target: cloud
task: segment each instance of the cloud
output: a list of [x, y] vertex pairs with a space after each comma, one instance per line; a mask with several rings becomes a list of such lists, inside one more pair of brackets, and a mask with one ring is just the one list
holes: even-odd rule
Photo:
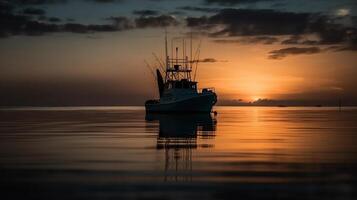
[[189, 27], [197, 28], [201, 28], [210, 24], [209, 22], [209, 18], [205, 16], [200, 16], [202, 17], [187, 17], [186, 20], [186, 25]]
[[119, 30], [114, 26], [112, 25], [86, 25], [75, 23], [67, 23], [60, 27], [63, 28], [58, 31], [77, 33], [82, 33], [99, 32], [111, 32]]
[[277, 50], [274, 50], [268, 53], [270, 54], [269, 57], [271, 59], [280, 59], [284, 58], [289, 55], [294, 55], [309, 54], [307, 55], [319, 53], [322, 51], [319, 47], [311, 47], [301, 48], [295, 47], [291, 47], [289, 48], [285, 48]]
[[220, 11], [220, 9], [216, 8], [199, 7], [188, 6], [184, 6], [182, 7], [178, 7], [177, 9], [189, 11], [207, 12], [208, 13], [215, 13]]
[[139, 28], [156, 27], [160, 27], [175, 26], [179, 24], [179, 23], [175, 17], [168, 15], [162, 15], [158, 16], [153, 16], [145, 17], [143, 16], [135, 19], [136, 27]]
[[97, 3], [113, 3], [120, 2], [120, 3], [124, 1], [122, 0], [88, 0], [86, 1], [91, 1]]
[[265, 36], [256, 36], [258, 37], [250, 36], [245, 36], [247, 37], [242, 37], [239, 39], [232, 39], [234, 40], [228, 39], [219, 39], [213, 40], [214, 42], [219, 43], [232, 43], [249, 44], [273, 44], [278, 42], [279, 40], [279, 39], [275, 37]]
[[[209, 16], [187, 17], [184, 19], [188, 28], [192, 28], [193, 32], [199, 32], [203, 35], [211, 37], [221, 37], [214, 42], [229, 43], [254, 44], [274, 44], [280, 41], [279, 39], [283, 37], [290, 36], [290, 38], [283, 40], [280, 44], [289, 45], [331, 45], [342, 46], [335, 51], [355, 51], [357, 48], [357, 18], [351, 15], [350, 11], [346, 8], [340, 8], [332, 16], [328, 16], [316, 13], [298, 13], [265, 9], [225, 9], [210, 7], [188, 6], [178, 7], [176, 11], [196, 11], [205, 13]], [[87, 33], [97, 32], [120, 31], [137, 28], [144, 28], [151, 27], [156, 28], [179, 25], [182, 18], [177, 19], [171, 15], [160, 15], [159, 11], [146, 9], [142, 10], [134, 10], [132, 13], [139, 16], [129, 18], [123, 16], [106, 18], [109, 22], [105, 24], [84, 24], [69, 22], [63, 24], [61, 19], [45, 15], [45, 10], [39, 9], [37, 5], [60, 3], [70, 2], [65, 0], [22, 0], [4, 1], [0, 0], [0, 37], [5, 37], [13, 35], [42, 35], [47, 33], [62, 32]], [[274, 1], [274, 0], [204, 0], [208, 4], [231, 5], [242, 3], [253, 3], [265, 1]], [[336, 14], [343, 15], [349, 19], [350, 23], [343, 24], [336, 18]], [[122, 0], [84, 0], [82, 1], [103, 3], [116, 2], [122, 2]], [[304, 35], [317, 35], [313, 40], [304, 38]], [[242, 37], [238, 39], [230, 39], [233, 37]]]
[[[70, 23], [60, 23], [61, 19], [54, 17], [47, 17], [44, 10], [32, 8], [26, 8], [20, 13], [14, 11], [17, 6], [13, 4], [0, 2], [0, 38], [16, 35], [21, 35], [38, 36], [50, 33], [64, 32], [79, 33], [109, 32], [121, 31], [136, 28], [158, 27], [162, 27], [178, 25], [179, 22], [174, 17], [169, 15], [151, 16], [141, 16], [133, 20], [122, 16], [105, 18], [111, 23], [101, 24], [85, 24], [69, 22]], [[30, 1], [26, 3], [32, 4], [49, 3], [55, 1]], [[147, 9], [145, 12], [141, 12], [141, 14], [148, 14]], [[36, 19], [32, 16], [40, 16]]]
[[134, 9], [133, 14], [137, 15], [146, 16], [152, 16], [157, 15], [161, 12], [153, 10], [135, 10]]
[[34, 8], [26, 8], [23, 10], [23, 14], [30, 15], [44, 15], [45, 13], [46, 12], [42, 9]]
[[68, 1], [66, 0], [11, 0], [11, 3], [22, 5], [35, 5], [52, 4], [61, 3], [65, 3]]
[[117, 30], [125, 30], [134, 28], [135, 26], [132, 21], [128, 19], [129, 18], [122, 16], [118, 16], [120, 17], [110, 17], [106, 19], [112, 21], [113, 25], [115, 26]]
[[278, 0], [205, 0], [205, 3], [208, 4], [216, 4], [226, 6], [231, 6], [239, 4], [248, 4], [262, 2], [269, 2], [280, 1]]
[[[81, 33], [104, 32], [120, 31], [132, 28], [127, 24], [129, 24], [129, 20], [123, 17], [121, 18], [111, 18], [111, 24], [91, 24], [87, 25], [76, 23], [72, 23], [58, 24], [61, 19], [52, 17], [48, 18], [42, 15], [41, 14], [41, 21], [33, 19], [31, 15], [26, 15], [13, 13], [12, 9], [8, 8], [4, 9], [0, 6], [0, 27], [1, 25], [0, 33], [0, 37], [8, 37], [14, 35], [25, 35], [36, 36], [43, 35], [48, 33], [63, 32]], [[42, 19], [48, 21], [46, 22], [42, 21]]]
[[345, 46], [336, 47], [334, 48], [336, 52], [337, 51], [357, 51], [357, 44], [355, 43], [351, 43], [353, 44], [349, 44]]
[[357, 28], [353, 27], [345, 27], [341, 25], [337, 24], [329, 24], [324, 22], [318, 25], [313, 25], [308, 34], [314, 34], [318, 37], [314, 40], [306, 39], [305, 34], [293, 35], [287, 39], [282, 41], [281, 44], [288, 45], [344, 45], [345, 47], [340, 50], [346, 50], [355, 51], [357, 48]]
[[[211, 34], [213, 36], [243, 36], [266, 35], [286, 35], [303, 33], [308, 27], [310, 17], [310, 13], [304, 13], [282, 12], [272, 10], [250, 9], [223, 9], [218, 13], [209, 17], [204, 16], [200, 17], [190, 17], [186, 19], [187, 26], [195, 28], [210, 27], [216, 28]], [[217, 31], [216, 29], [221, 28]]]
[[48, 21], [54, 23], [55, 23], [63, 21], [59, 18], [55, 17], [52, 17], [48, 18]]
[[[239, 41], [227, 41], [229, 42], [252, 43], [264, 43], [268, 44], [277, 42], [274, 40], [270, 40], [262, 36], [273, 37], [284, 37], [290, 34], [291, 38], [281, 41], [285, 45], [343, 45], [346, 47], [340, 50], [348, 50], [352, 51], [357, 49], [357, 29], [356, 24], [349, 25], [338, 23], [338, 20], [333, 17], [316, 13], [301, 13], [285, 12], [273, 10], [259, 9], [223, 9], [211, 16], [191, 17], [186, 18], [186, 25], [197, 30], [203, 30], [209, 37], [225, 37], [250, 36]], [[306, 39], [305, 35], [315, 35], [315, 39]], [[223, 40], [218, 40], [215, 42], [227, 42]], [[355, 19], [351, 17], [352, 21]]]
[[219, 62], [214, 58], [206, 58], [201, 60], [198, 61], [198, 62], [211, 63]]
[[225, 60], [218, 60], [214, 58], [206, 58], [198, 60], [193, 60], [193, 62], [208, 63], [224, 62], [228, 62]]
[[340, 17], [344, 17], [350, 15], [350, 10], [345, 8], [340, 8], [342, 9], [338, 9], [335, 11], [335, 15]]
[[[22, 14], [15, 13], [13, 6], [6, 4], [0, 4], [0, 38], [16, 35], [24, 35], [37, 36], [51, 33], [62, 32], [83, 33], [106, 32], [110, 32], [121, 31], [136, 28], [158, 27], [175, 26], [179, 24], [175, 17], [169, 15], [151, 16], [141, 16], [133, 20], [123, 16], [105, 18], [111, 23], [103, 24], [94, 24], [68, 23], [60, 24], [61, 20], [59, 18], [51, 17], [46, 17], [44, 11], [37, 9], [25, 9]], [[32, 15], [40, 15], [38, 20], [33, 18]], [[140, 12], [143, 14], [148, 14], [147, 10], [146, 12]], [[39, 1], [31, 3], [40, 3]]]

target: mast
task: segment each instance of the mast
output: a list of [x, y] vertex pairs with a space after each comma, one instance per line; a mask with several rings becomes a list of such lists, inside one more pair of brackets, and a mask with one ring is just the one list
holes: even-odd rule
[[166, 70], [168, 69], [169, 63], [168, 58], [168, 54], [167, 39], [167, 29], [165, 29], [165, 58]]
[[190, 67], [192, 70], [192, 31], [191, 29], [190, 40]]

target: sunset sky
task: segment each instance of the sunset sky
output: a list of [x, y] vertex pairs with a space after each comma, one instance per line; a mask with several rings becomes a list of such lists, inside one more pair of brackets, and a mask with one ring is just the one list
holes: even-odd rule
[[357, 1], [351, 0], [164, 0], [0, 0], [0, 106], [25, 106], [78, 105], [143, 105], [146, 99], [157, 98], [158, 93], [154, 79], [145, 65], [144, 59], [151, 63], [156, 61], [151, 53], [156, 53], [159, 57], [164, 58], [164, 35], [166, 27], [169, 37], [183, 36], [193, 32], [196, 46], [202, 40], [200, 59], [208, 61], [199, 63], [197, 79], [200, 87], [215, 87], [221, 105], [240, 99], [247, 102], [263, 98], [278, 100], [325, 102], [336, 101], [340, 98], [347, 104], [357, 104]]

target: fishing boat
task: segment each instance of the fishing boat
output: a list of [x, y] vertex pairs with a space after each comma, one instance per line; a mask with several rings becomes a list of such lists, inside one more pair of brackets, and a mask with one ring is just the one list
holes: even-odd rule
[[[165, 62], [162, 62], [161, 72], [158, 67], [154, 73], [153, 73], [156, 79], [160, 98], [153, 100], [149, 100], [145, 102], [146, 113], [168, 113], [172, 112], [189, 113], [210, 113], [217, 100], [217, 96], [213, 88], [204, 88], [199, 90], [197, 86], [198, 82], [195, 81], [199, 58], [196, 50], [195, 59], [192, 55], [192, 36], [190, 43], [190, 59], [186, 54], [186, 40], [182, 38], [182, 57], [179, 59], [179, 48], [175, 47], [175, 58], [173, 58], [174, 44], [173, 39], [171, 42], [171, 58], [168, 54], [167, 37], [165, 34]], [[195, 66], [195, 72], [193, 78], [191, 75], [192, 71]]]

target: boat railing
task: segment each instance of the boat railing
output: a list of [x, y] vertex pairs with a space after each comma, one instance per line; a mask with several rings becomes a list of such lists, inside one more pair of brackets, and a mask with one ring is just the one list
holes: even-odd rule
[[198, 89], [198, 90], [203, 93], [208, 92], [215, 92], [215, 88], [213, 87], [208, 87], [210, 88], [206, 88]]

